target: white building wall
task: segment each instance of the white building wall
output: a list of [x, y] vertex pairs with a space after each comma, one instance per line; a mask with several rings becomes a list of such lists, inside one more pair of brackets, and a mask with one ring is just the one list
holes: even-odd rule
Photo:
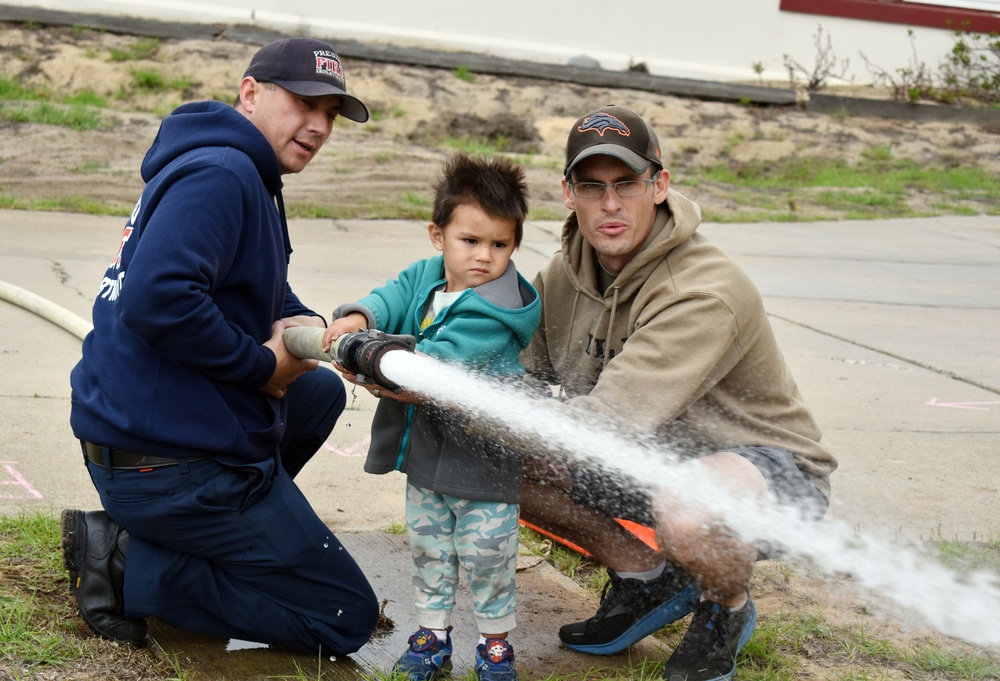
[[[814, 37], [822, 24], [824, 40], [829, 35], [837, 60], [850, 59], [848, 81], [870, 82], [871, 76], [858, 52], [864, 52], [872, 63], [894, 75], [896, 69], [914, 65], [914, 59], [935, 70], [954, 42], [951, 31], [779, 11], [779, 0], [630, 0], [624, 3], [605, 0], [509, 0], [498, 2], [439, 0], [376, 0], [347, 2], [332, 0], [207, 0], [201, 3], [182, 0], [0, 0], [7, 4], [32, 5], [55, 10], [135, 16], [163, 20], [255, 25], [280, 31], [359, 40], [488, 53], [510, 58], [561, 64], [581, 53], [597, 59], [605, 69], [620, 70], [642, 61], [653, 74], [723, 81], [757, 81], [754, 64], [764, 65], [764, 80], [786, 80], [783, 57], [786, 53], [810, 70], [818, 57]], [[907, 32], [915, 35], [916, 58]]]

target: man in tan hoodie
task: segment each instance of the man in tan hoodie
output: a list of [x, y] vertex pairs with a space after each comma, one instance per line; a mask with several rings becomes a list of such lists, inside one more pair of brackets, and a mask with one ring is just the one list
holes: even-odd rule
[[[632, 430], [639, 438], [666, 446], [680, 458], [679, 467], [708, 481], [719, 502], [689, 503], [673, 493], [579, 464], [525, 463], [522, 518], [587, 550], [608, 568], [609, 582], [594, 618], [561, 627], [559, 635], [565, 647], [592, 654], [614, 654], [669, 623], [694, 612], [688, 631], [663, 668], [666, 681], [718, 681], [732, 679], [737, 654], [753, 633], [757, 615], [747, 587], [760, 546], [726, 526], [728, 497], [796, 510], [808, 518], [820, 518], [826, 511], [835, 461], [820, 443], [820, 432], [801, 397], [773, 335], [758, 291], [731, 258], [696, 232], [701, 216], [697, 205], [671, 189], [656, 134], [641, 116], [621, 106], [606, 106], [577, 120], [569, 135], [562, 198], [571, 212], [563, 227], [562, 248], [535, 279], [543, 310], [540, 327], [522, 358], [531, 379], [543, 386], [558, 386], [571, 412]], [[655, 527], [659, 552], [622, 527], [617, 518]]]

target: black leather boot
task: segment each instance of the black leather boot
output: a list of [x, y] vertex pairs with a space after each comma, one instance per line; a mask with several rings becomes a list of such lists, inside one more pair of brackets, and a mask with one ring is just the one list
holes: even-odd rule
[[64, 564], [70, 575], [70, 589], [76, 600], [79, 614], [90, 629], [97, 635], [110, 640], [126, 642], [142, 648], [146, 642], [147, 626], [145, 620], [129, 620], [124, 617], [123, 590], [128, 533], [108, 517], [104, 511], [64, 510], [61, 515], [62, 548]]

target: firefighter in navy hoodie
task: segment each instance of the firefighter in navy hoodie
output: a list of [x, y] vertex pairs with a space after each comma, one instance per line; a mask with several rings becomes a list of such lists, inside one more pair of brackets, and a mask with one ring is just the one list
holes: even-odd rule
[[104, 511], [63, 510], [61, 522], [63, 553], [80, 616], [98, 636], [143, 646], [150, 615], [180, 629], [259, 642], [312, 653], [343, 654], [354, 652], [367, 641], [379, 614], [374, 592], [357, 564], [312, 509], [292, 479], [327, 438], [345, 404], [344, 386], [336, 374], [288, 354], [281, 337], [285, 326], [327, 325], [300, 301], [287, 284], [290, 243], [281, 195], [282, 175], [302, 171], [326, 142], [338, 115], [360, 123], [369, 119], [365, 104], [347, 93], [341, 62], [330, 44], [307, 38], [289, 38], [266, 45], [255, 54], [242, 80], [234, 107], [215, 101], [184, 104], [165, 119], [140, 168], [146, 185], [123, 232], [119, 249], [103, 278], [93, 310], [94, 330], [84, 340], [82, 359], [73, 370], [71, 424]]

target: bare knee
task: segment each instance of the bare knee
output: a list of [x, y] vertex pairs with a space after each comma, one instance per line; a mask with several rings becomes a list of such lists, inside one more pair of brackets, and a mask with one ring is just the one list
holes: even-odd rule
[[688, 512], [683, 509], [668, 504], [663, 506], [658, 505], [657, 522], [656, 526], [658, 543], [663, 550], [681, 564], [687, 564], [693, 561], [697, 551], [704, 551], [712, 537], [713, 532], [711, 527], [714, 523], [710, 516]]

